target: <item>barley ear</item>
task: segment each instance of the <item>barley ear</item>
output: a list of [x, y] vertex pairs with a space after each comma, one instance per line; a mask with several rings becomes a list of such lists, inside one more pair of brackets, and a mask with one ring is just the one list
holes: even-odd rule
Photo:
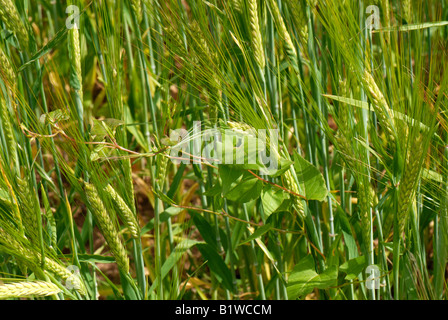
[[56, 221], [54, 217], [46, 194], [44, 191], [43, 185], [41, 185], [41, 189], [42, 201], [44, 205], [44, 213], [48, 223], [50, 231], [51, 246], [56, 249], [57, 243], [57, 230]]
[[397, 217], [399, 234], [402, 236], [407, 219], [410, 207], [415, 195], [415, 191], [421, 168], [420, 161], [423, 154], [423, 135], [419, 134], [412, 143], [412, 150], [409, 148], [403, 174], [403, 177], [400, 183], [399, 190], [398, 208]]
[[28, 46], [29, 36], [24, 24], [20, 18], [19, 14], [15, 5], [12, 0], [0, 0], [0, 18], [4, 23], [7, 29], [13, 32], [17, 37], [19, 41], [21, 46], [26, 48]]
[[[178, 51], [179, 58], [184, 59], [188, 54], [183, 41], [177, 31], [170, 25], [165, 27], [164, 28], [164, 34], [168, 42], [169, 42], [170, 48], [174, 49]], [[188, 65], [187, 65], [183, 67], [188, 67]]]
[[124, 174], [124, 182], [126, 195], [126, 199], [132, 212], [136, 213], [135, 202], [134, 190], [134, 186], [132, 178], [132, 166], [131, 159], [126, 159], [122, 161], [122, 162]]
[[242, 6], [241, 1], [243, 0], [232, 0], [232, 5], [235, 11], [239, 12], [240, 14], [242, 11]]
[[370, 72], [366, 69], [363, 76], [363, 82], [372, 99], [373, 108], [383, 128], [386, 132], [392, 144], [396, 139], [396, 134], [394, 128], [394, 121], [393, 114], [384, 96], [379, 88]]
[[0, 48], [0, 74], [3, 80], [7, 87], [9, 87], [13, 92], [15, 91], [16, 81], [16, 74], [12, 66], [12, 64], [10, 60], [5, 53], [1, 47]]
[[159, 191], [163, 192], [164, 185], [166, 180], [166, 176], [169, 157], [161, 153], [157, 155], [157, 166], [158, 166], [157, 170], [157, 174], [156, 183], [159, 190]]
[[24, 297], [39, 296], [43, 297], [57, 294], [62, 290], [54, 284], [49, 282], [39, 281], [35, 281], [33, 282], [22, 282], [8, 283], [0, 286], [0, 299], [19, 298]]
[[58, 276], [65, 281], [70, 280], [76, 279], [75, 288], [79, 293], [85, 296], [87, 295], [87, 292], [84, 284], [82, 280], [78, 277], [74, 278], [74, 275], [65, 267], [60, 264], [54, 260], [49, 258], [45, 258], [45, 268], [49, 271]]
[[268, 0], [269, 8], [274, 19], [276, 23], [280, 37], [283, 39], [286, 53], [294, 69], [298, 71], [298, 61], [297, 52], [282, 17], [279, 9], [275, 0]]
[[38, 221], [38, 216], [35, 210], [33, 194], [34, 194], [34, 189], [31, 189], [27, 180], [17, 177], [16, 179], [18, 191], [17, 196], [19, 200], [20, 210], [22, 218], [22, 222], [25, 228], [26, 233], [30, 238], [32, 240], [38, 240], [38, 233], [37, 229]]
[[252, 41], [253, 50], [255, 59], [260, 69], [263, 70], [265, 66], [265, 59], [262, 41], [261, 33], [259, 24], [258, 13], [257, 0], [248, 0], [248, 6], [250, 26]]
[[305, 9], [302, 5], [300, 0], [288, 0], [287, 2], [290, 8], [292, 15], [293, 18], [296, 24], [299, 29], [299, 34], [302, 45], [306, 45], [308, 41], [308, 20]]
[[126, 250], [118, 234], [118, 232], [113, 221], [111, 219], [106, 210], [105, 206], [100, 198], [96, 189], [93, 185], [88, 183], [84, 183], [84, 186], [87, 199], [91, 206], [93, 215], [94, 215], [103, 234], [110, 248], [112, 253], [116, 260], [119, 269], [125, 273], [129, 273], [129, 259], [126, 253]]
[[390, 27], [390, 5], [389, 0], [381, 0], [383, 9], [382, 11], [384, 14], [385, 27]]
[[142, 10], [142, 4], [140, 0], [129, 0], [130, 5], [132, 9], [136, 16], [137, 22], [140, 23], [141, 23], [143, 15]]
[[356, 171], [357, 165], [352, 147], [344, 134], [339, 129], [337, 133], [334, 137], [338, 147], [337, 149], [345, 163], [349, 168], [350, 169]]
[[412, 22], [412, 15], [411, 4], [411, 0], [403, 0], [401, 1], [402, 7], [402, 13], [404, 18], [408, 24], [411, 24]]
[[105, 191], [110, 197], [115, 204], [118, 209], [118, 213], [128, 227], [133, 238], [138, 238], [140, 234], [140, 227], [137, 219], [126, 203], [123, 199], [109, 183], [105, 189]]
[[256, 131], [255, 128], [245, 123], [240, 122], [228, 121], [227, 120], [227, 124], [233, 131], [244, 134], [245, 135], [250, 135], [254, 136], [256, 135]]
[[[13, 211], [13, 204], [11, 200], [7, 198], [2, 196], [1, 194], [0, 196], [0, 205], [1, 205], [11, 211]], [[0, 190], [2, 190], [1, 188]]]
[[0, 245], [7, 249], [9, 254], [10, 253], [20, 258], [29, 264], [40, 263], [39, 259], [28, 249], [23, 246], [16, 238], [12, 236], [4, 229], [0, 227]]
[[358, 186], [358, 201], [359, 213], [361, 222], [361, 226], [363, 241], [366, 245], [367, 248], [370, 241], [371, 233], [371, 221], [370, 217], [371, 207], [371, 196], [370, 185], [368, 182], [368, 180], [364, 178], [359, 178], [357, 182]]
[[209, 118], [212, 123], [217, 121], [218, 110], [223, 112], [222, 102], [221, 104], [222, 91], [220, 78], [216, 75], [220, 72], [215, 70], [216, 61], [218, 61], [218, 56], [217, 52], [213, 51], [208, 44], [203, 32], [197, 21], [194, 21], [189, 24], [193, 37], [191, 43], [195, 45], [189, 46], [193, 49], [195, 54], [193, 59], [197, 60], [193, 63], [198, 67], [209, 71], [209, 73], [205, 79], [203, 71], [193, 70], [194, 75], [198, 76], [200, 81], [204, 81], [204, 85], [208, 98], [209, 98], [210, 110]]
[[[17, 163], [17, 143], [15, 138], [13, 134], [13, 120], [8, 110], [8, 106], [6, 100], [0, 92], [0, 115], [1, 121], [4, 131], [5, 137], [8, 142], [8, 150], [10, 159], [13, 164]], [[10, 100], [11, 101], [14, 99], [16, 87], [16, 74], [9, 59], [6, 55], [2, 48], [0, 46], [0, 75], [7, 88], [9, 88]]]
[[[31, 268], [34, 268], [41, 263], [42, 258], [41, 253], [30, 249], [20, 242], [15, 238], [9, 234], [6, 230], [0, 228], [0, 245], [1, 245], [8, 249], [9, 252], [18, 258], [24, 263]], [[69, 270], [51, 258], [45, 256], [45, 270], [49, 271], [64, 280], [70, 279], [73, 275]], [[79, 282], [78, 280], [79, 286], [76, 290], [83, 295], [87, 295], [86, 289], [84, 284], [81, 280]], [[28, 241], [25, 238], [24, 241]]]
[[337, 134], [335, 136], [335, 141], [342, 158], [351, 171], [355, 174], [358, 187], [358, 205], [363, 241], [366, 245], [370, 242], [371, 232], [371, 210], [378, 204], [378, 199], [374, 190], [368, 180], [363, 174], [357, 174], [363, 167], [358, 161], [356, 154], [346, 135], [339, 129]]
[[83, 96], [82, 85], [82, 75], [81, 56], [80, 41], [79, 34], [79, 30], [77, 26], [69, 30], [69, 50], [70, 62], [73, 75], [72, 74], [72, 79], [74, 79], [71, 84], [78, 93], [82, 101]]
[[4, 133], [6, 139], [8, 143], [7, 145], [9, 154], [10, 160], [14, 165], [18, 162], [17, 159], [17, 142], [14, 136], [13, 129], [13, 121], [7, 106], [5, 99], [0, 95], [0, 118]]

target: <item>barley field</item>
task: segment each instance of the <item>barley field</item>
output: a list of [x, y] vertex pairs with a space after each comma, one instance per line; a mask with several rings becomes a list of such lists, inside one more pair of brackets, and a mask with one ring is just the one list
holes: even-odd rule
[[71, 300], [443, 300], [447, 298], [448, 212], [448, 38], [448, 0], [113, 0], [0, 0], [0, 299]]

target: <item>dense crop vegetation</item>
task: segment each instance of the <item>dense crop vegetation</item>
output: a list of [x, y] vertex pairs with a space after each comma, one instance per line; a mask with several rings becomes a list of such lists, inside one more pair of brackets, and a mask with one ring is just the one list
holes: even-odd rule
[[0, 298], [78, 299], [445, 299], [448, 232], [448, 71], [448, 3], [444, 0], [342, 0], [338, 1], [310, 0], [68, 0], [0, 0]]

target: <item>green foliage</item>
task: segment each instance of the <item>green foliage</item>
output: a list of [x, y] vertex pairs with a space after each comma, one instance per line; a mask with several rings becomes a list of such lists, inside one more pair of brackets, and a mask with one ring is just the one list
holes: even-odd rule
[[[184, 0], [24, 1], [0, 0], [0, 247], [0, 278], [9, 285], [0, 285], [4, 298], [34, 297], [38, 299], [396, 299], [447, 299], [446, 272], [448, 253], [448, 137], [447, 6], [441, 1], [374, 1], [379, 8], [380, 29], [369, 31], [369, 1], [241, 0]], [[66, 29], [67, 5], [80, 7], [79, 29]], [[380, 269], [380, 287], [374, 291], [366, 285], [371, 264]], [[81, 283], [76, 289], [66, 285], [75, 267]], [[219, 159], [219, 151], [234, 162], [229, 164]], [[176, 153], [179, 146], [189, 146], [184, 154]], [[257, 161], [237, 162], [251, 157]]]
[[325, 289], [335, 285], [337, 282], [337, 267], [333, 266], [329, 268], [324, 272], [320, 274], [316, 273], [313, 256], [307, 256], [300, 261], [293, 269], [288, 279], [288, 297], [291, 299], [297, 299], [298, 297], [302, 297], [312, 292], [314, 288]]

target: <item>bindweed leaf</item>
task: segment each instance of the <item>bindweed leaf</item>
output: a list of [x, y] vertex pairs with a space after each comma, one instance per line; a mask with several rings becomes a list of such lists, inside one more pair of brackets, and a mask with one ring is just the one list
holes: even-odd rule
[[304, 193], [305, 198], [309, 200], [313, 200], [324, 201], [328, 193], [326, 186], [325, 181], [320, 171], [310, 163], [303, 158], [296, 152], [294, 152], [294, 165], [300, 188]]

